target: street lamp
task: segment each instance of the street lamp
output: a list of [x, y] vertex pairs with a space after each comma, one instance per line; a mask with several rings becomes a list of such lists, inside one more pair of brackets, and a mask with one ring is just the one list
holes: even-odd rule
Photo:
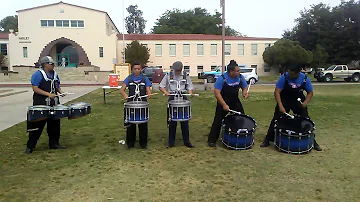
[[222, 75], [225, 71], [225, 0], [220, 0], [220, 6], [222, 9]]

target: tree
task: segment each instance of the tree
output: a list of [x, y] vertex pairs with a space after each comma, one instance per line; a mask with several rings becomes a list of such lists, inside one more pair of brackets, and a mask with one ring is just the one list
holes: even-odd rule
[[327, 65], [327, 61], [329, 56], [325, 49], [322, 45], [318, 44], [317, 43], [315, 50], [311, 53], [313, 53], [313, 59], [312, 63], [311, 63], [313, 67], [318, 68]]
[[328, 54], [326, 62], [328, 64], [346, 64], [351, 61], [360, 59], [360, 26], [359, 28], [360, 20], [360, 1], [351, 0], [347, 2], [343, 1], [337, 6], [332, 8], [325, 4], [321, 3], [316, 5], [312, 5], [310, 9], [306, 9], [300, 12], [300, 17], [295, 20], [296, 24], [292, 30], [288, 30], [283, 34], [283, 38], [294, 40], [298, 41], [303, 48], [315, 52], [318, 45], [321, 45], [322, 47]]
[[[222, 27], [221, 25], [222, 21], [221, 17], [221, 13], [217, 12], [213, 15], [212, 15], [205, 9], [198, 7], [197, 8], [185, 11], [179, 9], [167, 10], [157, 21], [152, 29], [152, 33], [157, 34], [211, 34], [222, 35]], [[226, 28], [226, 35], [231, 36], [241, 36], [243, 35], [230, 27], [228, 25]]]
[[4, 55], [0, 53], [0, 67], [6, 66], [5, 65], [5, 64], [6, 60], [5, 62], [6, 59]]
[[140, 10], [139, 10], [137, 5], [131, 5], [126, 9], [129, 14], [130, 15], [125, 18], [127, 33], [130, 34], [144, 34], [145, 27], [146, 21], [143, 17], [143, 12]]
[[145, 46], [136, 41], [137, 40], [133, 41], [129, 44], [128, 43], [126, 49], [125, 47], [125, 52], [126, 62], [129, 63], [133, 63], [134, 61], [138, 61], [142, 63], [144, 65], [146, 65], [149, 61], [150, 54], [149, 53], [150, 50]]
[[8, 16], [1, 20], [0, 23], [0, 32], [9, 32], [10, 29], [13, 29], [16, 33], [18, 30], [18, 16], [16, 15], [14, 16]]
[[264, 62], [272, 66], [276, 65], [280, 67], [280, 70], [284, 68], [288, 65], [292, 63], [297, 63], [301, 65], [307, 65], [311, 63], [313, 58], [312, 52], [310, 51], [305, 50], [304, 48], [300, 46], [298, 42], [287, 39], [280, 39], [272, 46], [266, 49], [263, 54], [263, 58]]

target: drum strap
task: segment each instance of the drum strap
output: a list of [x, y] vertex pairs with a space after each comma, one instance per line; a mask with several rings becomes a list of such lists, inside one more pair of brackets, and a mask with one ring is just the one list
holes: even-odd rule
[[48, 77], [46, 73], [43, 69], [39, 69], [39, 70], [43, 76], [43, 77], [45, 80], [46, 81], [51, 81], [51, 92], [49, 93], [55, 93], [56, 89], [55, 91], [55, 81], [59, 80], [57, 78], [57, 74], [55, 70], [54, 71], [54, 78], [52, 79], [48, 78]]

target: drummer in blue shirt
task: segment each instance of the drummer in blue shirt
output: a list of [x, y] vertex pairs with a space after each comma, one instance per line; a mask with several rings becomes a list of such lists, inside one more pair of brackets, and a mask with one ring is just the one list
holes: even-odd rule
[[227, 72], [220, 76], [216, 81], [214, 85], [214, 94], [217, 100], [217, 104], [216, 109], [214, 120], [208, 138], [208, 145], [211, 147], [216, 147], [216, 141], [218, 140], [220, 133], [222, 121], [228, 113], [230, 109], [236, 111], [240, 112], [244, 114], [245, 113], [242, 105], [238, 96], [240, 87], [242, 90], [242, 95], [246, 100], [248, 97], [247, 89], [248, 85], [243, 75], [240, 74], [240, 69], [235, 60], [231, 60], [227, 67]]
[[[279, 80], [277, 81], [275, 90], [274, 95], [277, 102], [273, 118], [271, 122], [266, 136], [263, 142], [260, 147], [266, 147], [270, 145], [269, 141], [270, 142], [274, 141], [275, 133], [274, 128], [275, 120], [285, 113], [288, 113], [291, 109], [294, 114], [309, 118], [308, 112], [307, 105], [313, 97], [313, 89], [312, 84], [309, 78], [305, 74], [301, 72], [301, 67], [297, 64], [289, 64], [286, 73], [280, 76]], [[322, 150], [314, 138], [314, 149], [318, 151]], [[305, 90], [307, 93], [306, 98], [303, 92]], [[301, 100], [301, 104], [298, 100], [299, 97]]]
[[[150, 88], [152, 85], [150, 81], [146, 76], [141, 73], [142, 69], [142, 66], [140, 62], [134, 62], [132, 65], [132, 74], [127, 77], [124, 81], [120, 90], [120, 92], [122, 95], [128, 102], [134, 100], [134, 98], [127, 98], [130, 96], [134, 96], [138, 87], [140, 95], [138, 96], [145, 96], [147, 93], [147, 97], [140, 98], [141, 101], [148, 101], [146, 100], [151, 98], [151, 90]], [[127, 128], [126, 141], [128, 149], [135, 147], [136, 135], [136, 124], [132, 124], [124, 122], [124, 126]], [[148, 129], [148, 123], [146, 122], [138, 125], [139, 129], [139, 144], [142, 149], [147, 149]], [[128, 86], [129, 92], [129, 96], [125, 91]], [[124, 120], [125, 118], [125, 110], [124, 112]]]

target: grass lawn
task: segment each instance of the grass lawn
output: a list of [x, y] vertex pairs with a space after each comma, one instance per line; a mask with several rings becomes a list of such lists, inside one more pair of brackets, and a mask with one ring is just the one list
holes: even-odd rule
[[310, 116], [316, 124], [317, 140], [325, 151], [319, 152], [314, 151], [304, 155], [292, 155], [279, 152], [273, 146], [266, 148], [259, 147], [272, 117], [275, 104], [272, 93], [273, 87], [253, 85], [250, 99], [243, 101], [246, 113], [256, 119], [258, 126], [255, 136], [255, 145], [252, 149], [244, 151], [234, 151], [223, 148], [219, 142], [217, 149], [209, 148], [206, 143], [215, 110], [215, 99], [211, 92], [200, 92], [200, 97], [192, 98], [193, 118], [190, 122], [190, 139], [196, 148], [190, 149], [183, 147], [179, 125], [175, 148], [166, 149], [168, 130], [166, 126], [166, 97], [155, 96], [150, 100], [151, 114], [149, 125], [149, 150], [141, 150], [137, 144], [135, 149], [127, 150], [125, 146], [118, 144], [119, 140], [125, 139], [125, 131], [123, 127], [123, 108], [119, 94], [113, 93], [107, 97], [108, 104], [103, 105], [101, 89], [75, 100], [92, 103], [92, 114], [76, 120], [62, 119], [61, 143], [69, 148], [61, 151], [48, 150], [47, 145], [48, 138], [45, 132], [39, 141], [36, 150], [30, 155], [23, 154], [27, 140], [26, 123], [21, 123], [0, 133], [0, 201], [112, 201], [275, 201], [324, 201], [328, 202], [349, 201], [358, 201], [360, 197], [360, 160], [359, 155], [360, 141], [359, 130], [360, 124], [359, 85], [329, 86], [315, 86], [315, 95], [309, 107]]

